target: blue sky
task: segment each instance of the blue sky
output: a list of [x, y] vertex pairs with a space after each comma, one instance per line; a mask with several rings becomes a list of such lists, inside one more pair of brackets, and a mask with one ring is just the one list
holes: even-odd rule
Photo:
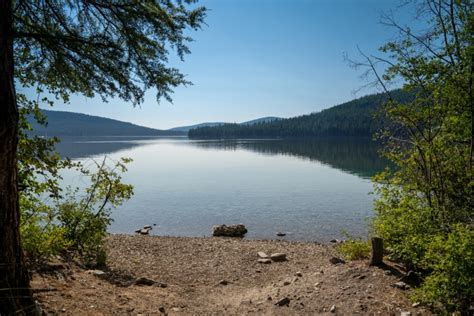
[[157, 105], [153, 89], [148, 92], [145, 102], [138, 109], [116, 98], [104, 104], [99, 98], [90, 99], [80, 96], [74, 96], [69, 104], [56, 104], [54, 109], [108, 117], [160, 129], [211, 121], [239, 122], [265, 116], [291, 117], [317, 111], [375, 91], [364, 90], [355, 96], [353, 92], [364, 84], [360, 77], [360, 71], [353, 70], [343, 59], [344, 52], [354, 58], [358, 58], [357, 45], [365, 52], [376, 53], [378, 47], [394, 36], [394, 30], [379, 23], [381, 13], [392, 10], [402, 21], [409, 15], [408, 8], [398, 9], [399, 1], [378, 0], [209, 0], [199, 2], [209, 9], [206, 24], [202, 30], [190, 34], [196, 40], [190, 45], [192, 53], [186, 57], [183, 64], [175, 58], [170, 58], [170, 62], [182, 71], [195, 85], [176, 89], [173, 98], [173, 104], [164, 101]]

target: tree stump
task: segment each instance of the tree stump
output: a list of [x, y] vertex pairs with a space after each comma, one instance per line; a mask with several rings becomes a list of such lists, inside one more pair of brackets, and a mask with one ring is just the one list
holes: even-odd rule
[[372, 251], [370, 263], [371, 266], [379, 266], [383, 264], [383, 251], [384, 253], [383, 244], [383, 239], [378, 237], [373, 237], [371, 240], [372, 247]]

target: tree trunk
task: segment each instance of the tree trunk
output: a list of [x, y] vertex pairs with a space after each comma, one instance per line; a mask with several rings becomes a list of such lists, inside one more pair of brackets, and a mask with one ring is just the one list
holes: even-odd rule
[[0, 0], [0, 315], [9, 315], [15, 313], [31, 314], [34, 309], [34, 305], [29, 288], [29, 278], [20, 244], [19, 223], [20, 219], [17, 181], [17, 166], [16, 155], [18, 139], [18, 110], [16, 104], [14, 81], [13, 32], [12, 0]]
[[370, 264], [372, 266], [379, 266], [383, 264], [383, 251], [384, 253], [383, 238], [373, 237], [371, 240], [372, 248], [372, 252]]

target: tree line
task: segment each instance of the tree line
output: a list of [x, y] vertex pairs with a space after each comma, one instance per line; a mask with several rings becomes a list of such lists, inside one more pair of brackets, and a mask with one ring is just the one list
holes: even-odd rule
[[[248, 125], [234, 124], [223, 124], [218, 126], [208, 127], [201, 127], [189, 130], [188, 137], [196, 139], [228, 139], [251, 138], [288, 138], [311, 137], [329, 136], [354, 137], [372, 137], [376, 132], [380, 130], [386, 120], [384, 115], [381, 111], [382, 105], [386, 103], [390, 98], [384, 93], [365, 96], [330, 108], [319, 112], [292, 118]], [[408, 93], [401, 90], [393, 90], [392, 95], [398, 102], [405, 103], [413, 98], [413, 94]]]

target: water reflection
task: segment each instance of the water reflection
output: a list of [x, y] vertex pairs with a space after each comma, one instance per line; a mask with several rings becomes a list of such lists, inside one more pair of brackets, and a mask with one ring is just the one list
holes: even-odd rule
[[135, 136], [131, 137], [125, 137], [121, 136], [117, 137], [105, 136], [103, 137], [61, 137], [61, 141], [55, 146], [61, 157], [67, 157], [73, 159], [101, 156], [128, 150], [140, 146], [144, 146], [158, 139], [162, 140], [167, 139], [187, 139], [184, 137], [172, 137], [168, 138], [158, 137], [146, 137], [148, 136], [139, 137]]
[[243, 140], [211, 141], [201, 141], [193, 143], [197, 147], [209, 149], [234, 150], [244, 149], [266, 155], [286, 155], [320, 162], [334, 168], [365, 178], [370, 178], [382, 170], [389, 165], [387, 160], [380, 157], [379, 152], [381, 145], [369, 139], [353, 138], [323, 138], [319, 139], [302, 139], [280, 140]]
[[55, 146], [61, 157], [67, 157], [74, 159], [105, 155], [129, 150], [136, 147], [150, 145], [156, 142], [169, 142], [179, 145], [195, 146], [201, 149], [234, 151], [239, 150], [247, 150], [264, 155], [279, 155], [290, 156], [319, 162], [340, 170], [366, 178], [370, 178], [388, 166], [389, 162], [379, 156], [380, 144], [369, 139], [353, 138], [290, 139], [284, 140], [217, 140], [191, 141], [184, 137], [67, 137], [62, 139], [60, 143]]

